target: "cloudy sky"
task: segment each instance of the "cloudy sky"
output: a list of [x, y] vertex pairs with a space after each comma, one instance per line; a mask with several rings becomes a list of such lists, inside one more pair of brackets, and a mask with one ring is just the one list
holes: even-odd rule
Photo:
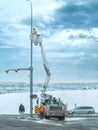
[[[43, 35], [43, 44], [46, 55], [51, 73], [51, 77], [50, 82], [54, 82], [77, 81], [94, 81], [98, 80], [98, 0], [41, 0], [32, 0], [33, 14], [33, 27], [36, 27], [38, 33]], [[30, 20], [31, 16], [30, 7], [30, 2], [26, 0], [2, 0], [0, 3], [0, 81], [29, 81], [30, 76], [29, 75], [29, 71], [20, 71], [16, 73], [12, 71], [7, 74], [5, 72], [6, 69], [11, 68], [30, 68]], [[33, 46], [33, 70], [34, 82], [44, 82], [46, 75], [43, 67], [43, 63], [40, 51], [40, 46]]]

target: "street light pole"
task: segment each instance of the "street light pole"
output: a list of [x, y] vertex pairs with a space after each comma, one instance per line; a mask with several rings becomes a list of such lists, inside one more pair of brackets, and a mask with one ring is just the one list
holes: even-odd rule
[[[32, 40], [30, 41], [31, 45], [31, 49], [30, 47], [31, 51], [30, 58], [30, 115], [32, 118], [33, 112], [32, 108], [33, 110], [33, 102], [32, 98], [33, 92], [33, 68], [32, 63], [33, 59], [32, 61], [33, 55], [33, 47]], [[31, 27], [31, 35], [32, 33], [33, 26], [32, 21], [33, 21], [32, 16], [33, 12], [32, 8], [32, 4], [31, 0], [26, 0], [29, 1], [31, 10], [31, 23], [30, 21]]]

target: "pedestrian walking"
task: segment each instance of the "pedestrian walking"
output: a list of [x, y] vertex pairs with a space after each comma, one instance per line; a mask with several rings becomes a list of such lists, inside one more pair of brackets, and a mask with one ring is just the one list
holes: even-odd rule
[[19, 108], [19, 112], [22, 119], [24, 118], [24, 116], [25, 108], [23, 104], [20, 104]]

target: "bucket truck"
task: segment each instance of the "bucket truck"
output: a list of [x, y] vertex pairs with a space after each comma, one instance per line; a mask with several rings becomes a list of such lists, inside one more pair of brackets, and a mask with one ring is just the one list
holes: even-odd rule
[[33, 33], [32, 33], [30, 37], [35, 46], [39, 45], [41, 50], [41, 53], [43, 61], [44, 68], [46, 73], [46, 77], [45, 82], [43, 86], [43, 88], [41, 94], [41, 104], [45, 105], [46, 107], [45, 116], [46, 118], [55, 117], [59, 119], [59, 120], [63, 119], [64, 121], [66, 110], [66, 106], [60, 99], [58, 100], [54, 97], [52, 95], [46, 94], [46, 92], [50, 78], [51, 73], [49, 68], [47, 60], [44, 49], [42, 43], [42, 36], [41, 34]]

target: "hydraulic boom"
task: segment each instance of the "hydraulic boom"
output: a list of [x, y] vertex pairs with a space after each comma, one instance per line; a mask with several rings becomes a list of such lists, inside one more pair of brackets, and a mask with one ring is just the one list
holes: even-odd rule
[[43, 97], [45, 97], [46, 94], [45, 93], [48, 86], [48, 85], [50, 78], [51, 73], [49, 68], [48, 64], [45, 53], [42, 43], [42, 35], [41, 34], [33, 33], [31, 36], [31, 40], [33, 41], [34, 45], [39, 45], [41, 49], [41, 53], [43, 61], [44, 68], [46, 73], [46, 77], [43, 88], [41, 95]]
[[59, 119], [60, 120], [64, 120], [66, 111], [66, 107], [64, 103], [59, 99], [61, 98], [57, 99], [51, 95], [47, 94], [46, 93], [46, 89], [47, 89], [50, 78], [51, 73], [48, 65], [44, 49], [42, 43], [42, 35], [38, 34], [37, 35], [37, 31], [35, 29], [33, 34], [31, 34], [31, 39], [34, 44], [35, 45], [39, 45], [41, 49], [41, 53], [43, 61], [44, 68], [46, 73], [46, 77], [44, 85], [42, 90], [41, 97], [41, 104], [45, 105], [46, 106], [45, 117], [45, 118], [49, 119], [50, 117], [54, 117]]
[[41, 52], [43, 60], [44, 65], [43, 63], [46, 74], [46, 78], [45, 81], [42, 92], [42, 95], [44, 95], [48, 86], [48, 85], [50, 78], [51, 73], [48, 65], [46, 57], [42, 43], [39, 43], [40, 49], [41, 47]]

